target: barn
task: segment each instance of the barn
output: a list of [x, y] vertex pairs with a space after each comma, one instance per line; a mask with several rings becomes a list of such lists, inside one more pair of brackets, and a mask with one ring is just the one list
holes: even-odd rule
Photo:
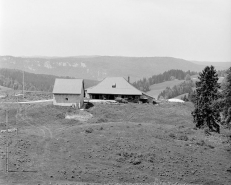
[[67, 106], [71, 106], [73, 105], [79, 108], [80, 108], [83, 106], [84, 98], [84, 83], [83, 79], [56, 79], [55, 82], [53, 90], [53, 99], [54, 99], [53, 103], [54, 105]]
[[139, 99], [142, 94], [142, 92], [131, 85], [125, 78], [121, 77], [107, 77], [97, 85], [92, 87], [88, 88], [86, 92], [86, 97], [90, 98], [91, 99], [100, 99], [113, 100], [117, 97], [132, 99]]

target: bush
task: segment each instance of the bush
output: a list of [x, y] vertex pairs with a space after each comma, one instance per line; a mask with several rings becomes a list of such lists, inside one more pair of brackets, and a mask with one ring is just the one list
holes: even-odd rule
[[169, 136], [170, 137], [174, 139], [176, 138], [175, 134], [174, 133], [170, 133]]
[[65, 114], [63, 113], [59, 113], [61, 114], [57, 114], [56, 117], [60, 119], [64, 119], [65, 118]]
[[182, 135], [178, 137], [178, 140], [188, 141], [189, 140], [187, 136], [186, 135]]
[[231, 106], [228, 110], [228, 114], [226, 120], [225, 121], [226, 125], [230, 125], [229, 124], [231, 121]]
[[99, 118], [98, 120], [97, 118], [97, 123], [107, 122], [108, 120], [105, 118]]
[[205, 129], [204, 132], [205, 135], [207, 136], [211, 135], [211, 132], [210, 134], [209, 129]]
[[139, 158], [134, 158], [136, 157], [130, 159], [130, 163], [134, 165], [139, 165], [141, 163], [141, 159]]
[[92, 133], [93, 131], [94, 130], [90, 127], [91, 128], [88, 128], [84, 131], [87, 133]]
[[196, 143], [196, 144], [200, 146], [205, 146], [205, 141], [203, 140], [201, 140]]

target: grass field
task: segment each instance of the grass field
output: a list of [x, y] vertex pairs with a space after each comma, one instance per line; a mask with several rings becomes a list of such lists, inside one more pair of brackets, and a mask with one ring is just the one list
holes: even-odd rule
[[[45, 100], [51, 99], [53, 98], [53, 94], [51, 92], [33, 91], [24, 91], [24, 100], [22, 94], [22, 90], [12, 90], [6, 91], [6, 90], [4, 91], [0, 91], [0, 103], [3, 102], [15, 102], [20, 101], [18, 102], [24, 101], [28, 101]], [[17, 95], [21, 94], [20, 95], [20, 96]]]
[[180, 80], [176, 79], [171, 81], [166, 81], [162, 83], [155, 84], [151, 86], [150, 87], [151, 90], [146, 93], [156, 98], [156, 100], [158, 96], [164, 89], [165, 91], [166, 87], [168, 87], [172, 88], [172, 87], [181, 83], [185, 81], [184, 80]]
[[[174, 184], [178, 183], [185, 184], [231, 184], [231, 175], [228, 169], [231, 165], [231, 136], [230, 131], [221, 128], [221, 134], [213, 134], [206, 136], [202, 130], [193, 129], [194, 125], [190, 114], [193, 108], [193, 104], [164, 103], [159, 105], [139, 104], [120, 104], [116, 105], [104, 104], [96, 104], [92, 107], [84, 111], [77, 110], [67, 107], [60, 107], [45, 103], [43, 104], [19, 105], [6, 105], [0, 104], [0, 130], [6, 129], [5, 122], [5, 109], [9, 109], [9, 128], [18, 128], [18, 133], [9, 133], [9, 168], [10, 172], [6, 175], [5, 168], [5, 160], [6, 134], [1, 132], [1, 159], [0, 184], [24, 184], [43, 185], [47, 184], [58, 185], [73, 185], [79, 182], [92, 183], [139, 183]], [[75, 119], [64, 119], [69, 116]]]
[[5, 86], [0, 86], [0, 91], [11, 90], [13, 89], [5, 87], [3, 87]]
[[[183, 82], [184, 82], [184, 80], [180, 80], [176, 79], [175, 80], [162, 82], [162, 83], [155, 84], [150, 86], [150, 91], [149, 91], [146, 93], [152, 96], [157, 99], [158, 95], [164, 90], [165, 90], [167, 86], [168, 87], [172, 88], [173, 86], [178, 85]], [[191, 79], [195, 82], [198, 81], [198, 76], [200, 75], [194, 75], [192, 77], [191, 75]], [[224, 77], [219, 77], [218, 82], [219, 83], [221, 83], [223, 81]]]

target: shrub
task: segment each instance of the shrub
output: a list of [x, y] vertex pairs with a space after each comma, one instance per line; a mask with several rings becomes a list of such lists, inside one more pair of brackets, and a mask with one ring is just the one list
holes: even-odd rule
[[84, 131], [87, 133], [92, 133], [93, 131], [94, 130], [90, 127], [91, 128], [88, 128]]
[[204, 132], [205, 135], [207, 136], [211, 135], [211, 132], [210, 134], [209, 129], [205, 129]]
[[175, 134], [174, 133], [170, 133], [169, 136], [170, 137], [174, 139], [176, 138]]
[[60, 119], [64, 119], [65, 118], [65, 114], [63, 113], [59, 113], [61, 114], [57, 114], [56, 117]]
[[226, 119], [225, 122], [227, 126], [231, 121], [231, 106], [228, 110], [228, 114]]
[[200, 146], [204, 146], [205, 145], [205, 141], [203, 140], [201, 140], [196, 143], [196, 144]]
[[101, 118], [97, 119], [98, 124], [99, 123], [103, 122], [107, 122], [108, 120], [105, 118]]
[[188, 141], [188, 137], [186, 135], [182, 135], [178, 137], [179, 140]]

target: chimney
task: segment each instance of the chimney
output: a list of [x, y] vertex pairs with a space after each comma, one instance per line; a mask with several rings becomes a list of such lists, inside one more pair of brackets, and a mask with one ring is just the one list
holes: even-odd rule
[[128, 81], [130, 84], [130, 77], [128, 75]]

